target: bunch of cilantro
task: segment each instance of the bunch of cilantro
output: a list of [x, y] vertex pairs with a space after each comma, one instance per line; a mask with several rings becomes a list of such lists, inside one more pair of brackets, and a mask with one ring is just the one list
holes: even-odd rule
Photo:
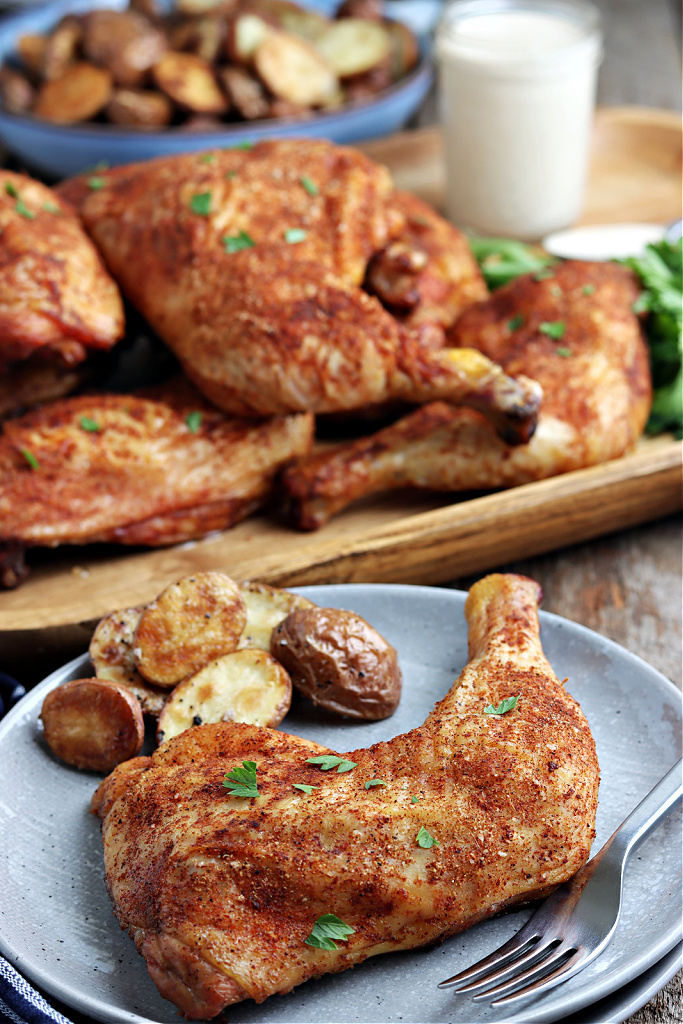
[[[645, 334], [649, 347], [654, 392], [651, 413], [645, 429], [647, 433], [655, 434], [670, 430], [677, 437], [683, 437], [683, 238], [674, 243], [664, 240], [649, 244], [642, 255], [617, 261], [630, 267], [639, 278], [642, 290], [634, 306], [634, 313], [645, 313]], [[470, 245], [490, 289], [494, 289], [525, 273], [541, 273], [557, 261], [539, 249], [514, 240], [471, 238]]]

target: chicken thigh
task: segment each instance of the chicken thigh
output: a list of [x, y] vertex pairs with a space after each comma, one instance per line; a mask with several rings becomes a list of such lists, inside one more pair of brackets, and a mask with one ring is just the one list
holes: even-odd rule
[[[580, 708], [553, 673], [540, 645], [537, 609], [541, 588], [522, 576], [493, 575], [474, 585], [466, 602], [470, 661], [453, 687], [418, 729], [346, 755], [350, 771], [323, 771], [309, 760], [334, 752], [295, 736], [244, 724], [227, 723], [194, 727], [160, 747], [152, 757], [136, 758], [117, 767], [95, 792], [91, 809], [102, 817], [106, 882], [119, 923], [130, 932], [159, 991], [191, 1019], [213, 1017], [235, 1001], [285, 993], [308, 979], [344, 970], [374, 955], [417, 947], [446, 938], [518, 902], [539, 898], [570, 877], [587, 859], [594, 834], [599, 774], [593, 738]], [[346, 940], [325, 949], [306, 943], [318, 918], [332, 913], [348, 926]], [[231, 795], [222, 783], [239, 761], [254, 761], [258, 796]], [[508, 713], [490, 714], [486, 709], [514, 696], [518, 701]], [[385, 784], [366, 788], [373, 778]]]

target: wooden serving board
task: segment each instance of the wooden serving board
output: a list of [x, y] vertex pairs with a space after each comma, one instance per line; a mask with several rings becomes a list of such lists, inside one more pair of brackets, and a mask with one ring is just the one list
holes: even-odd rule
[[[225, 533], [173, 548], [144, 551], [89, 547], [32, 553], [33, 572], [18, 590], [0, 594], [0, 669], [21, 653], [84, 650], [95, 622], [109, 610], [153, 599], [166, 584], [190, 572], [218, 568], [239, 579], [258, 579], [281, 585], [341, 582], [396, 582], [433, 584], [491, 568], [511, 560], [531, 556], [671, 514], [683, 506], [681, 444], [667, 437], [643, 438], [633, 454], [611, 463], [493, 494], [464, 498], [403, 492], [360, 502], [314, 534], [295, 533], [266, 516], [255, 517]], [[584, 223], [631, 221], [666, 222], [680, 216], [680, 128], [676, 114], [635, 108], [610, 108], [598, 111]], [[374, 141], [362, 147], [374, 158], [389, 165], [397, 184], [440, 206], [445, 192], [441, 140], [435, 128]]]

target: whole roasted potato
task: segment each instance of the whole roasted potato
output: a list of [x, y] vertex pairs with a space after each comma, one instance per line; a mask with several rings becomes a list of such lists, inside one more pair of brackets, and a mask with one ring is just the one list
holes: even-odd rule
[[271, 652], [289, 672], [293, 685], [304, 695], [323, 708], [355, 719], [376, 720], [388, 717], [395, 711], [400, 698], [402, 679], [396, 650], [360, 616], [351, 612], [327, 608], [295, 608], [272, 633]]

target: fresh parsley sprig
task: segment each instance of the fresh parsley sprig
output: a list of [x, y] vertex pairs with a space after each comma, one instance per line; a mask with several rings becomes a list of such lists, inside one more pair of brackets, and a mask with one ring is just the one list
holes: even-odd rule
[[518, 695], [501, 700], [497, 707], [489, 703], [484, 709], [484, 714], [493, 715], [503, 715], [517, 707], [518, 699]]
[[257, 784], [257, 766], [255, 762], [244, 760], [241, 767], [236, 767], [224, 777], [223, 785], [231, 791], [229, 795], [236, 796], [254, 798], [259, 796]]
[[435, 837], [431, 835], [425, 827], [421, 826], [417, 834], [416, 839], [417, 845], [424, 849], [429, 849], [440, 844]]
[[537, 276], [554, 265], [557, 261], [537, 248], [512, 239], [471, 237], [469, 243], [472, 251], [479, 264], [483, 276], [489, 288], [493, 290], [526, 273], [535, 273]]
[[308, 937], [304, 940], [307, 945], [326, 950], [334, 950], [338, 948], [337, 941], [347, 941], [349, 936], [355, 932], [354, 928], [344, 922], [334, 914], [330, 913], [318, 917], [314, 924], [311, 932]]
[[314, 758], [307, 759], [306, 763], [318, 765], [321, 771], [327, 771], [337, 767], [337, 773], [342, 773], [350, 771], [358, 764], [336, 755], [322, 755]]

